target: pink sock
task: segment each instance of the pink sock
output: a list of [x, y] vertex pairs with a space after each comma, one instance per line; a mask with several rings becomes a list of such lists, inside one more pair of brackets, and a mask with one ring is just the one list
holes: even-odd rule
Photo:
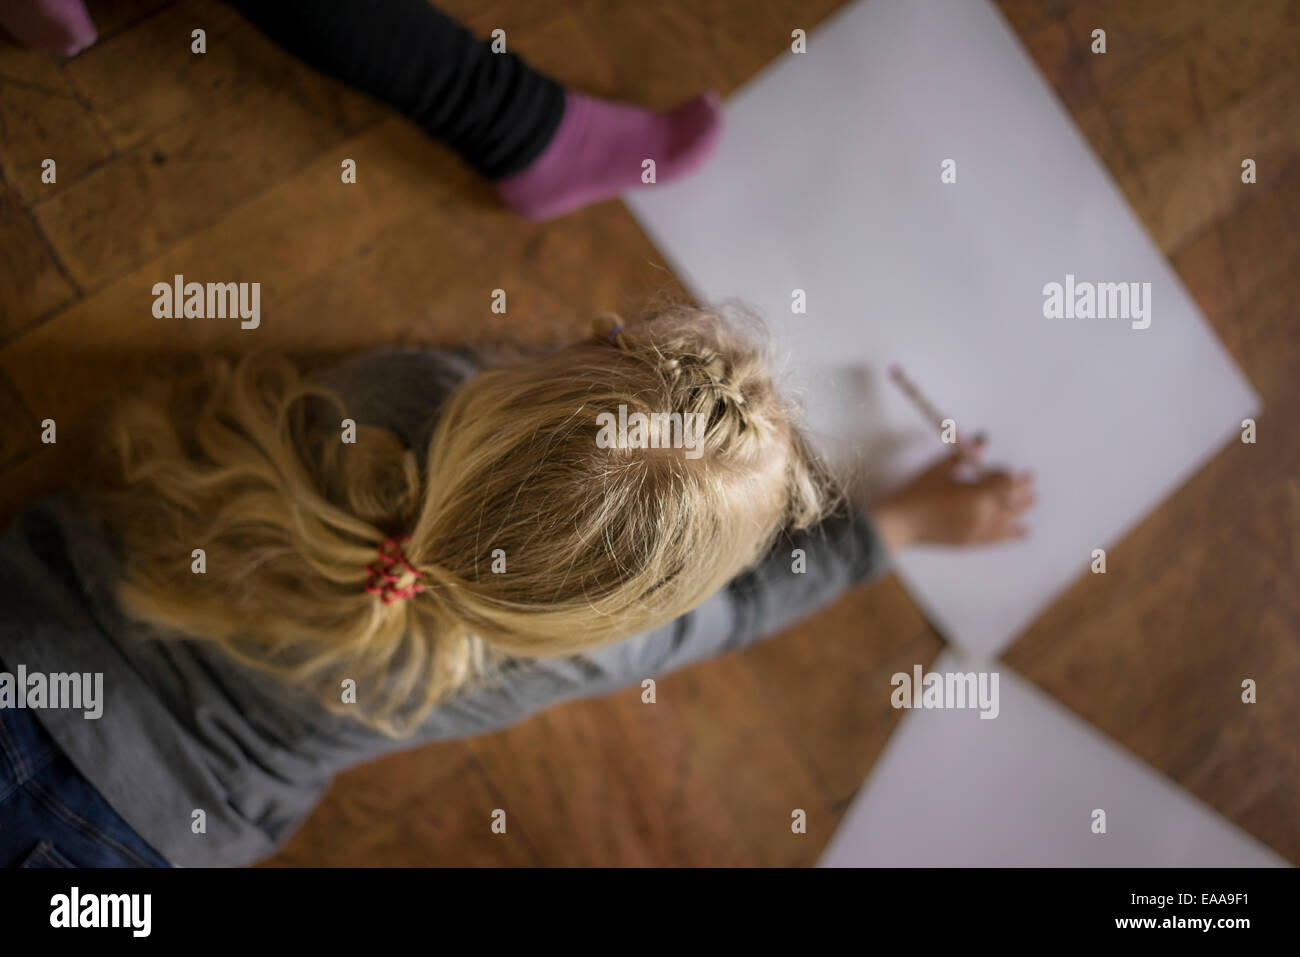
[[495, 184], [502, 201], [525, 219], [542, 221], [612, 197], [642, 184], [643, 160], [654, 159], [656, 183], [668, 182], [694, 169], [712, 152], [720, 127], [721, 115], [717, 93], [707, 92], [665, 113], [567, 91], [565, 111], [554, 136], [540, 155], [525, 169]]
[[67, 57], [72, 56], [94, 43], [97, 37], [96, 30], [82, 0], [5, 0], [0, 6], [0, 25], [24, 46]]

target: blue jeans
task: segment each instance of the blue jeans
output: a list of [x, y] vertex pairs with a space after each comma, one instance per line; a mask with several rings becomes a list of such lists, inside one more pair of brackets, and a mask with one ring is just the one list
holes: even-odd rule
[[67, 758], [29, 710], [0, 707], [0, 866], [37, 868], [60, 867], [166, 867], [171, 866], [122, 820]]

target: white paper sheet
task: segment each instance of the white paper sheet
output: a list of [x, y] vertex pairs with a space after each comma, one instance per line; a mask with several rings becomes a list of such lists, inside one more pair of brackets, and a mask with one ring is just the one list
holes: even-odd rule
[[[1277, 855], [1001, 664], [973, 664], [945, 651], [927, 671], [944, 672], [990, 669], [999, 672], [998, 717], [982, 720], [977, 710], [917, 710], [906, 713], [825, 851], [819, 866], [1018, 866], [1219, 867], [1287, 866]], [[1105, 811], [1106, 833], [1092, 833], [1095, 810]]]
[[[1093, 548], [1108, 548], [1238, 432], [1258, 400], [1004, 21], [984, 0], [865, 0], [845, 8], [811, 34], [805, 54], [786, 53], [729, 101], [720, 151], [700, 173], [628, 195], [627, 203], [680, 277], [703, 300], [741, 299], [758, 309], [790, 351], [790, 377], [804, 394], [810, 423], [833, 457], [868, 454], [878, 483], [888, 484], [943, 450], [937, 433], [883, 376], [897, 361], [962, 431], [989, 430], [991, 460], [1037, 470], [1040, 501], [1028, 542], [972, 550], [914, 549], [899, 556], [898, 572], [920, 606], [948, 639], [973, 653], [995, 654], [1009, 644], [1067, 584], [1088, 570]], [[1069, 273], [1082, 282], [1151, 282], [1151, 327], [1139, 330], [1123, 319], [1047, 319], [1043, 315], [1045, 283], [1065, 283]], [[792, 314], [792, 291], [806, 291], [807, 315]], [[941, 183], [941, 163], [956, 161], [956, 184]], [[1108, 565], [1126, 560], [1112, 549]]]

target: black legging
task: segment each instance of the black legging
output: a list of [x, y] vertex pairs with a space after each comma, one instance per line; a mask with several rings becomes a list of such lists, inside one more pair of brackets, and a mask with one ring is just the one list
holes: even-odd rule
[[471, 33], [423, 0], [229, 0], [256, 26], [303, 61], [396, 107], [438, 139], [453, 147], [489, 179], [501, 179], [521, 170], [540, 154], [556, 130], [564, 109], [564, 90], [558, 83], [532, 70], [513, 53], [493, 54], [488, 41], [477, 41]]

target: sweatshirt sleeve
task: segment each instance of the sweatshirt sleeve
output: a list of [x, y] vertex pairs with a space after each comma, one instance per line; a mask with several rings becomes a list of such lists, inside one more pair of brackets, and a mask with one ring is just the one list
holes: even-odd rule
[[[565, 701], [601, 695], [758, 642], [815, 613], [855, 585], [882, 577], [888, 569], [888, 557], [883, 543], [865, 513], [854, 509], [833, 515], [809, 531], [785, 536], [757, 566], [737, 577], [695, 609], [660, 627], [582, 655], [561, 658], [513, 659], [484, 685], [470, 689], [438, 709], [418, 734], [426, 740], [471, 736], [509, 726], [539, 711]], [[803, 566], [795, 564], [794, 549], [803, 549]]]
[[758, 565], [736, 578], [700, 606], [665, 627], [635, 638], [590, 656], [607, 663], [612, 673], [626, 674], [628, 680], [638, 680], [736, 650], [772, 636], [811, 615], [857, 584], [883, 577], [889, 566], [887, 550], [867, 515], [853, 507], [833, 515], [811, 530], [784, 536]]

